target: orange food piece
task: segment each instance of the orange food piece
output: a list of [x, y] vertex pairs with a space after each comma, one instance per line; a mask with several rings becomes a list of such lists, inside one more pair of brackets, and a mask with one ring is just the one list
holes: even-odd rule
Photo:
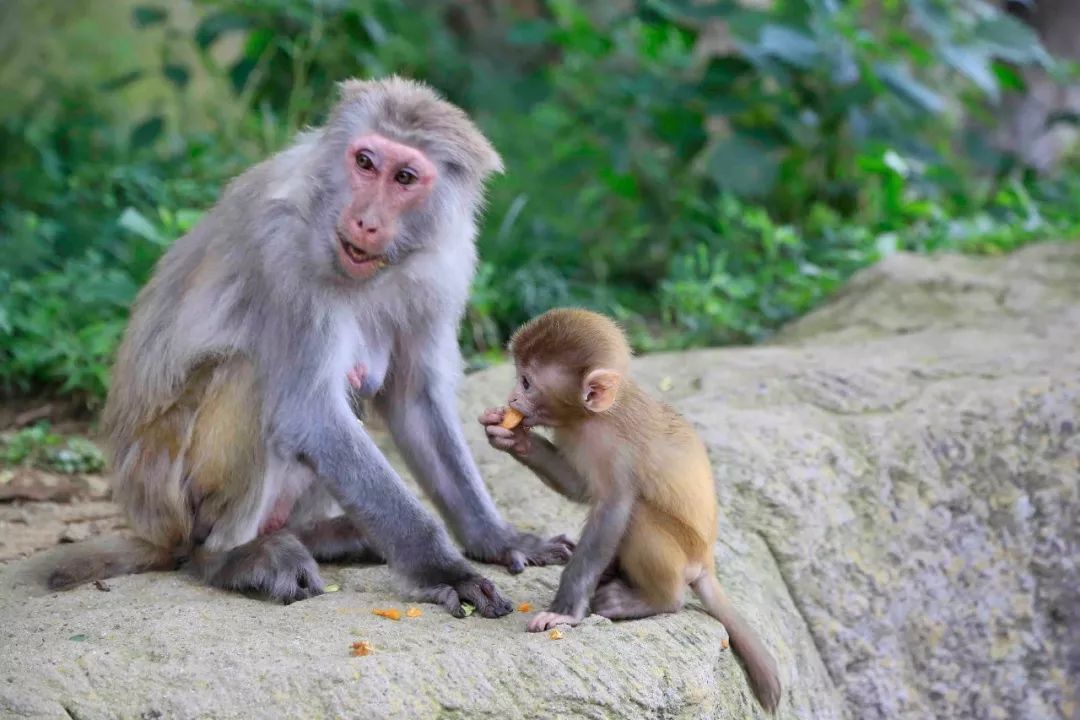
[[351, 643], [352, 655], [357, 657], [369, 655], [373, 649], [369, 643], [365, 641], [358, 641]]
[[416, 607], [410, 607], [405, 613], [407, 617], [412, 618], [420, 617], [423, 614], [421, 609]]
[[723, 649], [727, 649], [729, 646], [729, 640], [726, 638], [724, 638], [721, 643], [722, 650]]
[[526, 613], [531, 612], [532, 608], [531, 604], [527, 602], [520, 603], [517, 608], [517, 612]]
[[558, 640], [564, 637], [563, 633], [557, 629], [552, 629], [548, 635], [549, 639], [554, 640]]
[[389, 609], [379, 609], [377, 608], [372, 610], [373, 614], [378, 616], [397, 621], [400, 620], [401, 614], [399, 610], [391, 608]]
[[504, 416], [500, 426], [506, 429], [514, 429], [523, 419], [525, 416], [514, 408], [507, 408], [504, 413]]

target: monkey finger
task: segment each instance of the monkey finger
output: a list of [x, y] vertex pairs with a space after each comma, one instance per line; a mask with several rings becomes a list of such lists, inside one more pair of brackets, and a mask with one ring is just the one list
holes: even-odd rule
[[548, 611], [540, 613], [530, 620], [527, 627], [529, 632], [539, 632], [553, 628], [561, 624], [565, 624], [573, 626], [577, 624], [577, 620], [570, 616]]
[[418, 599], [435, 603], [443, 607], [454, 617], [459, 619], [465, 617], [465, 613], [458, 595], [454, 588], [448, 585], [440, 585], [428, 592], [423, 592]]
[[495, 437], [511, 439], [515, 438], [515, 434], [514, 431], [504, 428], [497, 424], [493, 425], [488, 425], [485, 429], [489, 437]]
[[504, 452], [515, 452], [516, 443], [513, 439], [497, 438], [490, 438], [490, 444], [495, 448]]
[[527, 561], [525, 554], [517, 550], [513, 550], [510, 554], [510, 562], [506, 565], [507, 569], [510, 574], [519, 574], [524, 571]]
[[576, 547], [576, 542], [563, 533], [551, 539], [551, 542], [561, 544], [572, 552]]
[[497, 425], [503, 421], [504, 411], [500, 408], [488, 408], [478, 418], [479, 422], [485, 425]]
[[502, 596], [491, 581], [480, 576], [475, 576], [458, 584], [456, 588], [458, 594], [461, 599], [474, 605], [481, 616], [487, 618], [495, 618], [503, 616], [512, 611], [513, 607], [509, 600]]

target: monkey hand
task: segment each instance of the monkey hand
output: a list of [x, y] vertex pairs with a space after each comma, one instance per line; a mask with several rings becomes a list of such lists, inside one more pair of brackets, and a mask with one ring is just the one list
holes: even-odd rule
[[474, 606], [477, 613], [486, 618], [497, 618], [509, 614], [513, 609], [512, 603], [502, 595], [491, 581], [475, 573], [467, 573], [459, 579], [418, 588], [414, 595], [418, 601], [435, 603], [441, 605], [452, 615], [459, 619], [466, 615], [461, 603], [468, 603]]
[[512, 429], [508, 429], [501, 426], [506, 408], [489, 408], [479, 417], [479, 421], [485, 428], [489, 444], [494, 448], [501, 451], [523, 456], [528, 455], [531, 451], [532, 447], [528, 430], [522, 422]]
[[548, 611], [538, 613], [538, 614], [529, 621], [526, 629], [530, 632], [542, 632], [563, 624], [572, 626], [576, 626], [581, 622], [582, 618]]

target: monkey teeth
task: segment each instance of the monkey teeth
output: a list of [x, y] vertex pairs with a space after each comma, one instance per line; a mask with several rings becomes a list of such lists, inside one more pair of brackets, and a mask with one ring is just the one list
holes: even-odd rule
[[383, 269], [388, 263], [384, 256], [373, 255], [358, 248], [343, 238], [339, 238], [343, 249], [346, 255], [350, 261], [357, 265], [372, 264], [377, 269]]

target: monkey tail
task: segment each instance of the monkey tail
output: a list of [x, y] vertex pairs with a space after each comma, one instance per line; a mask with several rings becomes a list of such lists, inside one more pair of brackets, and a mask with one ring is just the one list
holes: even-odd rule
[[67, 590], [85, 583], [117, 576], [159, 570], [171, 570], [177, 567], [178, 559], [170, 549], [160, 547], [138, 538], [118, 536], [106, 536], [85, 541], [67, 547], [57, 562], [48, 572], [46, 583], [50, 590]]
[[691, 586], [709, 614], [724, 625], [728, 633], [733, 650], [743, 663], [751, 689], [763, 708], [771, 714], [775, 713], [782, 691], [778, 670], [774, 659], [756, 632], [730, 602], [717, 579], [710, 571], [705, 571]]

